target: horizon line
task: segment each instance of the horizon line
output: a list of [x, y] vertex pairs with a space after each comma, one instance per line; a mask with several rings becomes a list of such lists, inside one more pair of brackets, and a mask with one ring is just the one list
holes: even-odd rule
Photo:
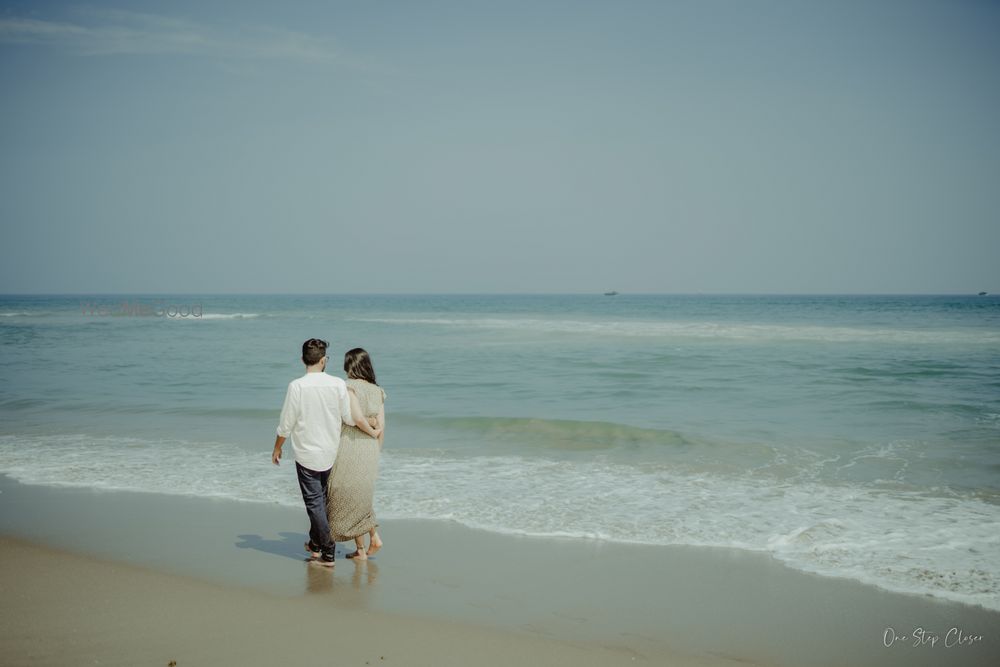
[[[155, 292], [89, 292], [0, 292], [0, 297], [43, 296], [85, 297], [124, 296], [611, 296], [602, 291], [570, 292], [433, 292], [241, 292], [234, 291], [208, 292], [159, 291]], [[660, 292], [650, 291], [618, 292], [614, 296], [983, 296], [998, 295], [993, 292], [980, 290], [967, 292], [761, 292], [697, 291]]]

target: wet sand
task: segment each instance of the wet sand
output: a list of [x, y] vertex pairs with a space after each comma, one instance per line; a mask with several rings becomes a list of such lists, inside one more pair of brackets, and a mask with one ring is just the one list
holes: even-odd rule
[[[332, 572], [304, 562], [305, 512], [290, 507], [161, 495], [28, 486], [0, 478], [0, 555], [4, 609], [0, 657], [5, 664], [64, 664], [68, 661], [109, 664], [205, 664], [266, 664], [293, 659], [300, 665], [330, 662], [311, 653], [310, 636], [326, 646], [346, 638], [335, 652], [337, 664], [378, 664], [382, 658], [395, 664], [590, 664], [933, 665], [1000, 665], [1000, 613], [922, 596], [892, 593], [856, 582], [793, 571], [765, 555], [726, 549], [618, 545], [595, 541], [500, 535], [439, 521], [383, 521], [384, 550], [366, 564], [340, 559]], [[945, 647], [951, 629], [982, 640]], [[916, 627], [940, 638], [914, 647]]]

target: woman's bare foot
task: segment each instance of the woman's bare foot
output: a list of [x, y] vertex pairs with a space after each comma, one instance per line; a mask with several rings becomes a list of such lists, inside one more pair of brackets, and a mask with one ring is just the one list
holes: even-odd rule
[[367, 557], [366, 551], [362, 545], [358, 545], [358, 549], [351, 553], [346, 555], [346, 558], [357, 560], [366, 560], [368, 556]]
[[370, 536], [369, 545], [367, 551], [367, 556], [374, 556], [376, 552], [382, 548], [383, 544], [380, 538], [376, 532]]

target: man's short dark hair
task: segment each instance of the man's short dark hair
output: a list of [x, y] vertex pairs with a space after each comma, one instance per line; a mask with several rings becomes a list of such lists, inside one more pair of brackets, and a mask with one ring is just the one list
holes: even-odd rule
[[304, 342], [302, 346], [302, 360], [305, 365], [312, 366], [318, 363], [326, 354], [328, 343], [321, 339], [313, 338]]

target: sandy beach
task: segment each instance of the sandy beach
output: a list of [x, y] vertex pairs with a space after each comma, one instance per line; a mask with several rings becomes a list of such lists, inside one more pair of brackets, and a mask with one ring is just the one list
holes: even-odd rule
[[[304, 563], [302, 550], [304, 514], [282, 506], [146, 494], [28, 486], [2, 477], [0, 521], [4, 633], [0, 653], [5, 664], [168, 664], [273, 664], [290, 660], [298, 664], [520, 664], [833, 665], [993, 665], [998, 657], [1000, 614], [976, 607], [884, 591], [854, 582], [795, 572], [765, 556], [735, 550], [655, 547], [500, 535], [439, 521], [384, 521], [385, 550], [367, 564], [340, 559], [333, 572]], [[952, 627], [981, 640], [945, 647], [945, 636]], [[940, 635], [940, 641], [913, 646], [915, 627]], [[888, 648], [883, 641], [889, 628], [899, 638]]]
[[[3, 637], [0, 658], [5, 665], [103, 664], [108, 665], [324, 665], [491, 665], [518, 664], [588, 665], [634, 664], [648, 660], [625, 648], [560, 641], [486, 629], [459, 623], [341, 608], [317, 597], [285, 597], [200, 581], [45, 548], [6, 538], [0, 540]], [[726, 664], [658, 654], [653, 662], [685, 665]], [[309, 574], [319, 580], [333, 575], [313, 566]]]

